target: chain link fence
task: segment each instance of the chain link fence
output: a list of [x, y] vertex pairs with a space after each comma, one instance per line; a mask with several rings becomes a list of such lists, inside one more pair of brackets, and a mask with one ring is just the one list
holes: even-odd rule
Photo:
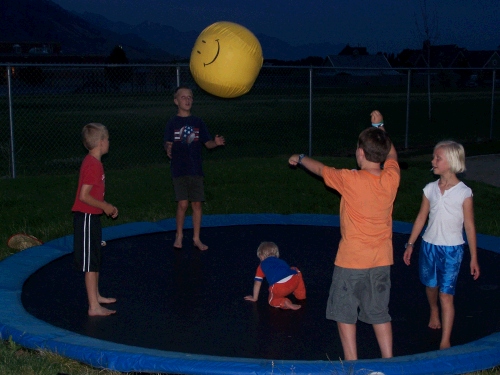
[[195, 98], [192, 113], [205, 121], [212, 135], [225, 135], [227, 145], [222, 149], [206, 150], [205, 159], [287, 156], [292, 153], [307, 153], [315, 156], [350, 155], [354, 152], [358, 133], [370, 124], [369, 117], [371, 110], [378, 109], [384, 114], [386, 126], [398, 148], [428, 148], [441, 139], [453, 139], [463, 142], [475, 142], [498, 138], [500, 130], [498, 81], [494, 70], [448, 69], [418, 70], [285, 67], [264, 66], [251, 91], [240, 98], [224, 99], [205, 93], [194, 82], [187, 65], [54, 65], [14, 64], [0, 66], [0, 177], [15, 177], [21, 175], [77, 173], [86, 151], [81, 143], [80, 132], [85, 123], [100, 122], [107, 126], [110, 133], [110, 153], [104, 158], [107, 170], [167, 163], [167, 158], [163, 148], [163, 131], [168, 119], [176, 114], [172, 93], [179, 84], [193, 88]]

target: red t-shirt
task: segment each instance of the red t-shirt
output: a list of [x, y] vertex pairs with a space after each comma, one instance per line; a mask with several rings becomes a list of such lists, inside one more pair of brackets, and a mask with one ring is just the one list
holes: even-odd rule
[[79, 198], [81, 189], [83, 185], [93, 185], [90, 191], [90, 195], [94, 198], [100, 201], [104, 201], [105, 185], [105, 176], [102, 163], [94, 157], [89, 154], [84, 159], [81, 166], [77, 191], [74, 204], [71, 211], [77, 211], [92, 214], [102, 214], [103, 210], [99, 208], [91, 206], [83, 202]]

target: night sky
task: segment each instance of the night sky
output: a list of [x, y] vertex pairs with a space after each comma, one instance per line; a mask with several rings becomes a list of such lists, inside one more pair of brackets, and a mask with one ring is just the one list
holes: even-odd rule
[[[311, 43], [347, 44], [367, 47], [369, 53], [384, 52], [398, 52], [405, 48], [420, 48], [424, 37], [424, 24], [422, 14], [424, 0], [270, 0], [221, 0], [217, 1], [189, 0], [178, 1], [164, 0], [51, 0], [68, 10], [80, 13], [85, 11], [100, 14], [113, 21], [121, 21], [134, 25], [138, 24], [146, 20], [171, 26], [181, 31], [195, 31], [200, 32], [207, 26], [218, 21], [229, 21], [238, 23], [246, 27], [256, 34], [261, 33], [281, 39], [293, 46]], [[432, 44], [456, 44], [469, 50], [496, 49], [500, 44], [500, 0], [426, 0], [429, 30]]]

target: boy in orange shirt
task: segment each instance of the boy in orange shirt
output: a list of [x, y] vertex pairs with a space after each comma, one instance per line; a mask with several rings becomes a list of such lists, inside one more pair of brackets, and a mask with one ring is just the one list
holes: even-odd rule
[[[400, 180], [400, 171], [397, 160], [397, 153], [383, 126], [383, 118], [379, 111], [373, 111], [371, 117], [373, 126], [365, 130], [359, 135], [356, 153], [356, 160], [360, 170], [336, 169], [303, 155], [292, 155], [288, 163], [293, 166], [299, 165], [322, 178], [327, 186], [336, 190], [341, 194], [340, 211], [341, 238], [336, 259], [327, 307], [326, 318], [336, 321], [344, 353], [345, 360], [357, 360], [356, 323], [358, 319], [373, 326], [383, 359], [392, 357], [392, 327], [388, 307], [390, 295], [390, 267], [393, 263], [392, 234], [392, 216], [393, 206]], [[380, 163], [384, 163], [383, 170]]]

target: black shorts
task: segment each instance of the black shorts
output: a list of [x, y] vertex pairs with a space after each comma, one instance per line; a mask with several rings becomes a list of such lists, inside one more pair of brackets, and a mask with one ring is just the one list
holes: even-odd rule
[[178, 201], [187, 200], [191, 202], [202, 202], [205, 200], [204, 193], [204, 180], [203, 176], [182, 176], [173, 178], [173, 182], [175, 195], [175, 200]]
[[77, 270], [85, 272], [99, 272], [101, 265], [101, 243], [102, 233], [100, 215], [96, 214], [91, 214], [79, 212], [74, 212], [74, 264]]

